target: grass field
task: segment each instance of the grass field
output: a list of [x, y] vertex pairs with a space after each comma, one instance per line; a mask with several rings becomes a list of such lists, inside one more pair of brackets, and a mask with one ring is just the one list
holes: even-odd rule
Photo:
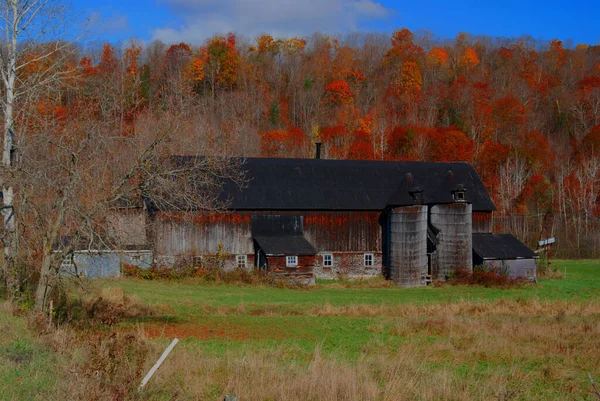
[[[382, 282], [319, 282], [316, 288], [308, 290], [283, 289], [263, 286], [208, 284], [193, 279], [178, 281], [148, 281], [129, 279], [99, 282], [107, 290], [136, 296], [141, 303], [154, 306], [156, 315], [123, 320], [113, 330], [139, 333], [152, 346], [143, 369], [148, 369], [174, 336], [182, 340], [150, 383], [141, 399], [221, 399], [225, 393], [237, 394], [240, 400], [394, 400], [405, 399], [442, 400], [595, 399], [587, 374], [600, 381], [600, 261], [560, 261], [555, 263], [567, 277], [511, 289], [452, 286], [407, 289], [381, 286]], [[28, 399], [19, 395], [39, 393], [60, 394], [55, 381], [60, 375], [48, 366], [65, 363], [35, 341], [22, 321], [0, 310], [0, 327], [13, 333], [0, 339], [0, 384], [16, 395], [7, 399]], [[19, 352], [29, 356], [25, 362], [18, 359]]]

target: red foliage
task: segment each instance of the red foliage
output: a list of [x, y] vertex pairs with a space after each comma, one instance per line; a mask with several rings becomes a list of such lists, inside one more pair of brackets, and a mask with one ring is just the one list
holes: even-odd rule
[[535, 212], [544, 212], [550, 210], [552, 206], [552, 197], [553, 193], [551, 183], [547, 178], [540, 174], [533, 174], [530, 178], [521, 195], [521, 201], [534, 206], [528, 208]]
[[499, 167], [507, 161], [511, 151], [510, 147], [500, 143], [487, 140], [483, 144], [477, 155], [475, 163], [478, 172], [484, 184], [492, 196], [494, 196], [495, 192], [494, 190], [498, 184], [498, 173]]
[[375, 157], [373, 146], [371, 139], [368, 133], [364, 131], [360, 130], [354, 133], [354, 140], [351, 145], [348, 152], [347, 159], [354, 160], [373, 160]]
[[462, 161], [471, 162], [473, 158], [474, 142], [466, 136], [464, 132], [454, 128], [443, 129], [431, 130], [429, 134], [429, 145], [428, 160], [434, 161], [447, 162]]
[[589, 133], [584, 136], [581, 142], [580, 148], [584, 155], [590, 157], [596, 157], [600, 158], [600, 124], [592, 129]]
[[519, 128], [526, 120], [526, 110], [519, 100], [512, 96], [507, 96], [496, 100], [493, 104], [493, 118], [500, 132], [505, 133], [513, 132]]
[[303, 154], [307, 139], [303, 131], [299, 127], [294, 127], [287, 130], [276, 130], [264, 132], [260, 134], [261, 145], [260, 143], [261, 155], [264, 157], [287, 157], [300, 156]]
[[353, 95], [350, 88], [348, 82], [342, 80], [338, 80], [330, 83], [325, 86], [326, 99], [334, 105], [338, 105], [351, 103], [353, 99]]
[[551, 170], [554, 163], [554, 156], [546, 139], [539, 131], [532, 131], [521, 136], [521, 145], [518, 150], [520, 155], [527, 165], [528, 169], [535, 172], [543, 174]]

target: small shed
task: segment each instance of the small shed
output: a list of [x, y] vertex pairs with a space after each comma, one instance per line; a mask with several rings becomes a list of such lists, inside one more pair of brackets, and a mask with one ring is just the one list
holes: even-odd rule
[[512, 278], [525, 278], [531, 281], [536, 281], [536, 260], [539, 256], [511, 234], [473, 233], [473, 262], [474, 266], [485, 265], [495, 269], [506, 274]]
[[252, 232], [255, 248], [255, 255], [257, 266], [275, 274], [293, 278], [307, 284], [314, 284], [314, 265], [317, 252], [315, 248], [305, 237], [303, 233], [303, 216], [289, 216], [265, 215], [265, 216], [252, 216]]

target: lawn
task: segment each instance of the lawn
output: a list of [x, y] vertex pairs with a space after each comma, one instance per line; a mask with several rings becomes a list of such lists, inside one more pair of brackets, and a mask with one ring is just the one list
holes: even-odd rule
[[[321, 281], [313, 289], [287, 289], [264, 286], [212, 284], [193, 279], [167, 281], [130, 279], [96, 281], [92, 283], [114, 293], [121, 292], [156, 310], [155, 315], [124, 319], [106, 333], [136, 333], [149, 344], [150, 350], [142, 371], [146, 371], [175, 336], [180, 342], [141, 395], [134, 395], [142, 399], [199, 399], [222, 400], [226, 393], [237, 394], [240, 400], [394, 400], [546, 399], [591, 400], [599, 398], [592, 393], [588, 373], [600, 382], [600, 261], [558, 261], [554, 263], [566, 277], [510, 289], [452, 286], [407, 289], [381, 286], [381, 282], [351, 282]], [[0, 339], [0, 385], [10, 390], [0, 394], [0, 399], [27, 399], [32, 394], [61, 394], [51, 382], [58, 376], [51, 367], [53, 363], [64, 363], [33, 338], [22, 320], [0, 310], [0, 327], [11, 333]]]
[[10, 315], [6, 304], [0, 304], [0, 353], [0, 399], [13, 400], [47, 400], [47, 394], [55, 392], [57, 384], [57, 373], [55, 367], [56, 359], [51, 350], [40, 344], [28, 328], [24, 319]]

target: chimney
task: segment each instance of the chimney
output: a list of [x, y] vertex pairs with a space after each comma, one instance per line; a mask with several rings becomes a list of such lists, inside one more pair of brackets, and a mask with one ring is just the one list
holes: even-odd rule
[[316, 150], [315, 159], [320, 159], [321, 157], [321, 149], [322, 143], [320, 142], [316, 142]]

